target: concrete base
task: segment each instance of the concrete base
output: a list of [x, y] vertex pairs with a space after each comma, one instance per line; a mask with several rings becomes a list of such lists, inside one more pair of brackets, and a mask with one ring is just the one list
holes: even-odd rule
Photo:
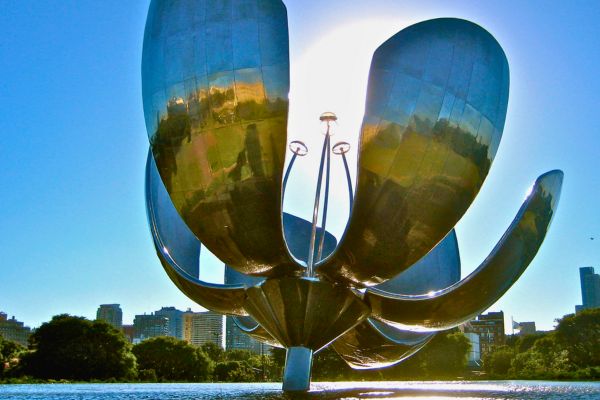
[[287, 349], [285, 366], [283, 378], [283, 390], [292, 392], [307, 391], [310, 389], [310, 383], [312, 363], [313, 354], [313, 350], [303, 347], [291, 347]]

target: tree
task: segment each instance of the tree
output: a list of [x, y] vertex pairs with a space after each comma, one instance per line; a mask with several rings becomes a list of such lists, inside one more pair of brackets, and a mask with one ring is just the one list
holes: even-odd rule
[[484, 370], [488, 373], [493, 376], [505, 376], [510, 370], [512, 361], [514, 357], [514, 351], [508, 346], [500, 346], [493, 349], [493, 351], [489, 353], [484, 357], [483, 364]]
[[578, 368], [592, 367], [596, 367], [600, 366], [600, 308], [596, 308], [583, 311], [575, 315], [568, 315], [558, 321], [556, 329], [556, 339], [559, 345], [567, 351], [569, 360]]
[[543, 333], [527, 335], [523, 336], [518, 336], [515, 341], [514, 346], [516, 353], [522, 353], [532, 348], [536, 341], [547, 335], [547, 334]]
[[225, 353], [225, 357], [227, 360], [234, 361], [244, 361], [248, 362], [251, 358], [253, 354], [248, 350], [238, 349], [234, 349], [226, 352]]
[[44, 324], [30, 336], [30, 346], [33, 351], [25, 355], [22, 360], [25, 372], [35, 377], [45, 379], [65, 379], [82, 380], [115, 378], [116, 379], [130, 378], [135, 376], [135, 359], [130, 351], [131, 347], [121, 332], [105, 322], [101, 321], [90, 321], [82, 317], [71, 316], [64, 314], [53, 317], [51, 321]]
[[564, 377], [568, 376], [573, 367], [568, 358], [568, 353], [559, 343], [556, 339], [556, 335], [554, 331], [537, 339], [531, 348], [524, 352], [517, 354], [512, 362], [510, 372], [513, 376], [524, 379], [550, 379]]
[[117, 378], [115, 379], [129, 378], [135, 375], [135, 359], [130, 352], [130, 345], [126, 340], [122, 333], [107, 323], [100, 321], [89, 321], [82, 317], [75, 317], [64, 314], [53, 317], [51, 321], [43, 324], [30, 338], [30, 346], [33, 351], [23, 357], [24, 369], [26, 373], [38, 378], [47, 379], [63, 379], [84, 380]]
[[332, 347], [328, 347], [321, 350], [315, 354], [313, 364], [313, 376], [315, 380], [330, 381], [348, 379], [352, 372], [351, 368], [346, 363], [335, 351]]
[[11, 341], [5, 340], [0, 334], [0, 378], [11, 368], [17, 364], [18, 357], [25, 351], [25, 348], [19, 344]]
[[255, 375], [254, 371], [246, 361], [225, 361], [217, 364], [214, 371], [214, 379], [221, 382], [251, 382], [255, 380]]
[[[139, 371], [149, 371], [153, 369], [158, 380], [165, 381], [187, 381], [194, 382], [207, 381], [213, 369], [213, 363], [207, 355], [200, 349], [196, 348], [184, 341], [169, 337], [156, 337], [144, 341], [134, 346], [133, 352], [137, 359]], [[143, 373], [152, 376], [149, 372]]]
[[424, 349], [416, 356], [421, 362], [422, 367], [426, 374], [430, 376], [455, 376], [464, 372], [467, 364], [467, 357], [470, 347], [470, 343], [467, 337], [460, 331], [449, 331], [438, 333]]
[[224, 361], [225, 357], [225, 352], [222, 347], [213, 342], [205, 342], [200, 348], [212, 361], [216, 363], [222, 361]]

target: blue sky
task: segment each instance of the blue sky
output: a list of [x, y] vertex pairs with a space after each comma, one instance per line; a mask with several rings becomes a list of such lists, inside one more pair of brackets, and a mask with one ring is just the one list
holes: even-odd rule
[[[0, 230], [0, 309], [35, 327], [61, 312], [93, 317], [100, 303], [121, 303], [127, 323], [134, 314], [153, 311], [163, 306], [200, 309], [178, 291], [163, 272], [154, 252], [146, 222], [143, 189], [144, 166], [148, 143], [142, 109], [140, 62], [147, 1], [0, 1]], [[358, 58], [347, 69], [358, 68], [348, 101], [363, 106], [364, 79], [370, 53], [388, 36], [411, 23], [432, 18], [450, 16], [472, 20], [490, 31], [505, 49], [511, 69], [511, 88], [506, 126], [498, 154], [482, 191], [457, 228], [463, 260], [463, 276], [473, 270], [487, 255], [511, 221], [537, 175], [558, 167], [566, 173], [560, 205], [550, 232], [537, 257], [519, 281], [491, 310], [501, 310], [518, 321], [535, 321], [540, 329], [551, 329], [554, 319], [572, 311], [580, 301], [578, 267], [590, 265], [600, 268], [600, 182], [597, 171], [600, 166], [600, 41], [600, 3], [592, 1], [557, 2], [541, 1], [319, 1], [287, 1], [290, 28], [292, 79], [290, 139], [300, 138], [310, 142], [315, 119], [301, 124], [315, 113], [308, 105], [319, 97], [332, 110], [349, 108], [327, 92], [336, 91], [334, 62]], [[309, 98], [303, 98], [299, 81], [321, 61], [324, 73], [316, 77]], [[285, 208], [307, 217], [311, 201], [291, 191]], [[363, 116], [357, 113], [340, 120], [340, 137], [356, 137], [356, 121]], [[314, 165], [308, 157], [296, 178], [296, 186]], [[342, 213], [334, 224], [344, 227]]]

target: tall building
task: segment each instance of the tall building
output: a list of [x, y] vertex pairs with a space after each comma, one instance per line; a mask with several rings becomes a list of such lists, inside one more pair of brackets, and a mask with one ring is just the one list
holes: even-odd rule
[[593, 272], [595, 268], [591, 267], [583, 267], [579, 269], [580, 273], [580, 281], [582, 296], [582, 306], [576, 306], [576, 312], [587, 309], [597, 308], [600, 307], [600, 275]]
[[0, 336], [5, 340], [12, 341], [22, 345], [23, 346], [28, 346], [28, 339], [31, 333], [30, 327], [24, 326], [23, 322], [16, 320], [14, 316], [10, 319], [8, 319], [7, 314], [3, 312], [0, 312]]
[[98, 307], [96, 318], [98, 320], [104, 321], [108, 323], [114, 327], [120, 330], [122, 329], [122, 311], [119, 304], [103, 304]]
[[256, 354], [268, 354], [272, 346], [264, 344], [244, 333], [241, 329], [236, 326], [232, 317], [228, 316], [226, 318], [226, 335], [225, 340], [226, 346], [226, 350], [230, 350], [237, 349], [250, 351]]
[[464, 325], [462, 329], [464, 333], [476, 333], [479, 337], [479, 341], [481, 356], [485, 355], [490, 351], [492, 347], [505, 344], [504, 314], [501, 310], [500, 312], [490, 312], [486, 314], [479, 315], [476, 320], [473, 320]]
[[195, 346], [200, 346], [208, 342], [213, 342], [223, 348], [223, 315], [209, 311], [205, 312], [195, 313], [188, 310], [187, 312], [183, 313], [182, 319], [183, 333], [183, 340]]
[[136, 315], [134, 318], [134, 337], [133, 342], [138, 343], [143, 340], [154, 337], [163, 336], [168, 336], [168, 318], [164, 316], [151, 314], [149, 315], [143, 314], [145, 315]]
[[183, 323], [182, 319], [183, 311], [179, 310], [174, 307], [163, 307], [153, 314], [163, 316], [168, 318], [168, 336], [174, 337], [178, 339], [183, 339]]

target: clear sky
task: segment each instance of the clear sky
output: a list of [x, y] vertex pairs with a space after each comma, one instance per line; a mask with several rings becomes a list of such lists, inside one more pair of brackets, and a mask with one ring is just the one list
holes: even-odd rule
[[[170, 283], [154, 253], [146, 221], [143, 190], [145, 160], [148, 144], [142, 109], [140, 61], [148, 1], [44, 1], [0, 0], [0, 287], [0, 309], [33, 327], [62, 312], [93, 318], [99, 303], [121, 303], [125, 322], [131, 322], [134, 315], [171, 305], [200, 310]], [[341, 117], [336, 138], [355, 144], [364, 104], [367, 71], [373, 50], [390, 35], [412, 23], [436, 17], [460, 17], [478, 23], [494, 35], [505, 50], [511, 69], [511, 91], [503, 139], [485, 186], [457, 228], [465, 276], [480, 264], [511, 222], [535, 177], [555, 167], [565, 171], [565, 182], [557, 214], [544, 245], [524, 275], [491, 310], [503, 310], [508, 320], [535, 321], [540, 329], [552, 329], [554, 319], [570, 312], [581, 302], [578, 267], [592, 265], [600, 269], [600, 180], [597, 172], [600, 166], [600, 3], [595, 1], [450, 1], [404, 0], [341, 1], [287, 0], [290, 27], [292, 82], [289, 140], [304, 139], [315, 154], [321, 138], [317, 118], [321, 111], [334, 110]], [[307, 218], [311, 209], [312, 195], [305, 190], [318, 160], [305, 158], [291, 179], [285, 209]], [[345, 210], [342, 204], [332, 214], [333, 228], [338, 234], [343, 230]], [[346, 203], [343, 183], [334, 188], [335, 205]]]

